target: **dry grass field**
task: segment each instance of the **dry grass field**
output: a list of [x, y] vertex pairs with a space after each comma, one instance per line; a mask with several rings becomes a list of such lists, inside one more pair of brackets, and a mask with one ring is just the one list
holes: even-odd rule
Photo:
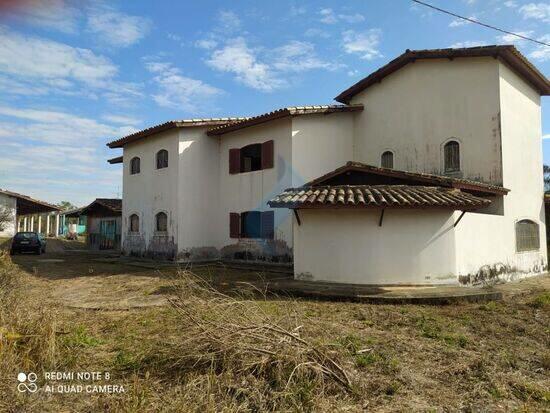
[[[204, 279], [233, 276], [232, 270], [205, 267], [193, 274], [168, 268], [159, 271], [97, 260], [93, 255], [75, 251], [63, 254], [50, 253], [40, 256], [0, 257], [0, 411], [23, 412], [43, 412], [268, 411], [420, 411], [424, 412], [469, 411], [514, 411], [537, 412], [550, 410], [550, 278], [541, 277], [501, 288], [506, 298], [500, 302], [444, 306], [374, 305], [294, 299], [287, 297], [259, 297], [244, 290], [237, 294], [226, 295], [210, 287]], [[44, 372], [110, 372], [110, 384], [124, 386], [124, 393], [46, 393]], [[39, 390], [31, 394], [17, 391], [17, 372], [37, 372]], [[87, 384], [76, 380], [53, 382], [57, 384]], [[260, 275], [250, 272], [241, 276], [255, 278]]]

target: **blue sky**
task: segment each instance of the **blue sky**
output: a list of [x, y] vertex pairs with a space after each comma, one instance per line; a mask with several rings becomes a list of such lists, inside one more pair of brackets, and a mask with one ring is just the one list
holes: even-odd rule
[[[172, 119], [219, 116], [247, 116], [290, 105], [333, 103], [333, 96], [408, 49], [436, 48], [514, 43], [547, 77], [550, 69], [550, 47], [540, 46], [457, 20], [405, 0], [379, 1], [218, 1], [184, 2], [152, 1], [112, 2], [51, 0], [19, 0], [17, 6], [0, 8], [0, 144], [4, 151], [0, 165], [0, 187], [27, 194], [52, 202], [68, 200], [80, 206], [98, 197], [114, 197], [121, 194], [121, 166], [107, 164], [106, 159], [121, 154], [104, 146], [106, 142], [140, 129]], [[537, 1], [430, 0], [434, 4], [491, 24], [550, 42], [550, 3]], [[543, 98], [543, 144], [545, 160], [550, 163], [550, 101]]]

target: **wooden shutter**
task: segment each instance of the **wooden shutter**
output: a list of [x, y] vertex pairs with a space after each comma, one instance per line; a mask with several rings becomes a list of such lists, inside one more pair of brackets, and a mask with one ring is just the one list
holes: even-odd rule
[[230, 238], [240, 238], [240, 215], [237, 213], [230, 213]]
[[236, 148], [229, 150], [229, 173], [232, 174], [238, 174], [240, 171], [240, 149]]
[[261, 238], [268, 239], [274, 239], [274, 211], [266, 211], [261, 213]]
[[264, 169], [273, 168], [274, 164], [274, 142], [275, 141], [272, 140], [265, 142], [262, 144], [261, 159], [261, 164], [262, 169]]

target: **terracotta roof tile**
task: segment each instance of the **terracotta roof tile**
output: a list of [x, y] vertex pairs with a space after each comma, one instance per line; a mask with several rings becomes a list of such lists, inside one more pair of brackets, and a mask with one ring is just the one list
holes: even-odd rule
[[301, 106], [286, 107], [245, 119], [241, 121], [219, 126], [208, 131], [208, 135], [220, 135], [244, 128], [256, 125], [276, 119], [293, 116], [313, 114], [325, 114], [343, 112], [353, 112], [363, 110], [364, 106], [359, 104], [357, 105], [323, 105]]
[[209, 127], [218, 126], [246, 119], [242, 117], [226, 117], [224, 118], [204, 118], [194, 119], [174, 120], [153, 126], [107, 143], [107, 146], [111, 148], [120, 148], [127, 144], [160, 132], [174, 128], [193, 127]]
[[35, 204], [39, 206], [52, 211], [58, 211], [62, 209], [56, 205], [51, 204], [44, 201], [38, 200], [26, 195], [21, 194], [6, 190], [0, 189], [0, 194], [4, 194], [11, 197], [16, 198], [21, 201], [25, 201], [31, 204]]
[[304, 208], [348, 208], [352, 207], [367, 208], [444, 208], [456, 210], [472, 210], [486, 207], [490, 205], [491, 201], [462, 191], [458, 189], [426, 186], [390, 185], [342, 185], [340, 186], [328, 186], [293, 188], [288, 189], [268, 202], [270, 207], [299, 209]]
[[403, 180], [407, 183], [416, 183], [446, 187], [450, 187], [482, 193], [491, 193], [504, 195], [509, 192], [509, 189], [500, 186], [472, 180], [468, 179], [417, 172], [413, 172], [388, 168], [379, 167], [354, 161], [349, 161], [344, 165], [303, 185], [306, 186], [315, 186], [324, 184], [333, 177], [345, 174], [351, 171], [355, 171], [367, 174], [383, 176], [396, 179]]

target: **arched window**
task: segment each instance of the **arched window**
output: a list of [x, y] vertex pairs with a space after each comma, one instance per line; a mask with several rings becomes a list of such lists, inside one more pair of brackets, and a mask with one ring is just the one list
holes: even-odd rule
[[456, 141], [453, 140], [448, 142], [444, 145], [444, 173], [451, 172], [455, 172], [460, 171], [460, 144]]
[[539, 231], [539, 227], [537, 223], [527, 219], [518, 221], [515, 225], [516, 239], [516, 248], [517, 252], [529, 251], [534, 250], [539, 250], [540, 246]]
[[139, 233], [139, 216], [136, 214], [132, 214], [129, 218], [129, 232], [134, 233]]
[[386, 168], [393, 168], [393, 153], [390, 151], [386, 151], [382, 153], [381, 158], [381, 167]]
[[167, 168], [168, 166], [168, 151], [164, 149], [161, 150], [156, 153], [156, 165], [157, 169]]
[[131, 159], [130, 164], [130, 174], [136, 174], [140, 173], [140, 159], [139, 157], [135, 157]]
[[166, 213], [162, 212], [160, 212], [156, 214], [156, 231], [159, 232], [167, 232], [167, 217]]

